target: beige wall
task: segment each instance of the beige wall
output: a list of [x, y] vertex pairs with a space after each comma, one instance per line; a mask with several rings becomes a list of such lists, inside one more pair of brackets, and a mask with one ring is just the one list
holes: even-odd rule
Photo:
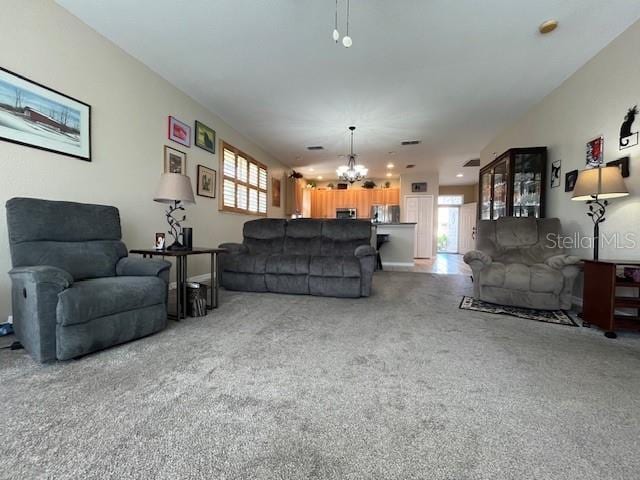
[[[405, 195], [429, 195], [433, 196], [433, 203], [434, 207], [433, 218], [433, 224], [432, 228], [433, 232], [432, 239], [433, 250], [432, 255], [436, 255], [437, 245], [437, 221], [438, 207], [437, 200], [439, 189], [439, 176], [437, 172], [431, 172], [427, 173], [418, 173], [402, 174], [400, 177], [400, 185], [401, 217], [402, 221], [406, 221], [405, 214]], [[427, 182], [427, 192], [423, 193], [415, 193], [411, 191], [411, 183]]]
[[[172, 115], [192, 125], [196, 118], [215, 129], [219, 138], [236, 146], [269, 166], [271, 174], [282, 175], [285, 167], [200, 105], [61, 8], [49, 0], [3, 0], [0, 27], [4, 41], [0, 43], [1, 66], [92, 105], [92, 141], [93, 159], [90, 163], [59, 155], [0, 141], [0, 203], [14, 196], [24, 196], [115, 205], [120, 209], [125, 243], [131, 248], [152, 246], [153, 233], [166, 230], [162, 205], [151, 200], [163, 166], [163, 145], [168, 144], [186, 152], [188, 173], [194, 181], [198, 163], [219, 170], [219, 158], [195, 146], [186, 149], [167, 140], [167, 116]], [[224, 241], [241, 239], [241, 225], [252, 217], [218, 212], [218, 200], [197, 197], [197, 205], [187, 207], [188, 225], [194, 227], [195, 244], [202, 246], [215, 246]], [[0, 283], [0, 322], [10, 313], [10, 282], [6, 272], [11, 268], [7, 240], [5, 210], [0, 208]], [[207, 262], [204, 258], [189, 263], [189, 276], [205, 273]], [[282, 208], [269, 208], [270, 216], [282, 216]]]
[[478, 196], [478, 183], [473, 185], [464, 185], [442, 186], [439, 187], [439, 195], [463, 195], [465, 204], [477, 202]]
[[[541, 102], [496, 138], [482, 151], [481, 160], [483, 166], [493, 160], [493, 152], [500, 153], [511, 147], [549, 146], [549, 159], [548, 174], [553, 161], [562, 159], [561, 188], [547, 188], [547, 217], [560, 217], [565, 234], [580, 233], [589, 236], [593, 230], [592, 222], [586, 215], [585, 203], [571, 201], [571, 194], [564, 191], [564, 176], [567, 171], [585, 168], [585, 145], [589, 140], [602, 134], [605, 138], [605, 163], [627, 155], [631, 157], [631, 176], [625, 180], [632, 196], [613, 200], [608, 210], [607, 221], [601, 225], [601, 234], [623, 233], [634, 233], [638, 242], [636, 248], [623, 249], [604, 246], [601, 250], [601, 258], [613, 258], [636, 259], [640, 256], [640, 241], [637, 237], [640, 227], [640, 146], [621, 151], [618, 147], [620, 127], [628, 108], [640, 103], [640, 63], [637, 58], [640, 41], [640, 21], [621, 35]], [[576, 248], [574, 253], [591, 259], [592, 250]], [[636, 118], [633, 130], [640, 131], [640, 118]]]

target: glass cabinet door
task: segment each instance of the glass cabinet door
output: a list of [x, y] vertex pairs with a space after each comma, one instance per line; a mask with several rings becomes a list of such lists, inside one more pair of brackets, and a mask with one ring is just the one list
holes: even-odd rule
[[517, 153], [514, 155], [513, 170], [513, 211], [512, 215], [516, 217], [534, 217], [539, 218], [541, 215], [542, 193], [543, 187], [542, 174], [544, 167], [544, 160], [542, 155], [537, 153]]
[[493, 172], [493, 204], [492, 219], [496, 219], [507, 215], [507, 203], [508, 199], [507, 195], [508, 175], [507, 161], [506, 160], [496, 165]]
[[480, 220], [491, 220], [491, 201], [492, 175], [489, 170], [481, 175], [480, 186], [481, 197], [480, 202]]

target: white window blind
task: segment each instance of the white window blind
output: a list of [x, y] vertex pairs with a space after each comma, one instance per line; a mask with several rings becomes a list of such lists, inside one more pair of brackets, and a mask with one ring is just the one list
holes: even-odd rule
[[222, 210], [254, 215], [267, 216], [267, 202], [268, 194], [267, 190], [268, 180], [268, 174], [267, 167], [254, 160], [249, 156], [225, 143], [222, 148], [223, 192]]

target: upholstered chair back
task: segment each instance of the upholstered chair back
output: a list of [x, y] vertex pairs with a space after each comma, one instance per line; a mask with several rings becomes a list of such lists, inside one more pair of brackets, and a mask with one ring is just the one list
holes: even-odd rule
[[556, 218], [547, 218], [537, 219], [533, 217], [502, 217], [496, 220], [479, 220], [477, 231], [476, 249], [485, 252], [496, 261], [503, 263], [517, 263], [527, 265], [542, 263], [550, 257], [564, 253], [559, 237], [561, 230], [560, 220]]
[[121, 230], [119, 212], [117, 208], [109, 206], [45, 200], [29, 198], [13, 198], [6, 203], [10, 248], [13, 267], [45, 265], [61, 268], [71, 274], [75, 280], [112, 276], [116, 276], [116, 264], [120, 258], [127, 256], [126, 246], [121, 242]]
[[322, 228], [324, 221], [313, 219], [295, 219], [288, 221], [286, 228], [286, 232], [284, 248], [284, 253], [294, 255], [320, 255], [322, 243]]
[[282, 253], [284, 241], [286, 221], [285, 219], [278, 219], [267, 218], [249, 221], [245, 223], [243, 229], [244, 244], [248, 249], [249, 253], [253, 255], [258, 254], [277, 254]]
[[323, 221], [321, 255], [336, 255], [349, 256], [353, 255], [356, 248], [362, 245], [370, 245], [372, 232], [372, 226], [369, 221], [345, 219]]

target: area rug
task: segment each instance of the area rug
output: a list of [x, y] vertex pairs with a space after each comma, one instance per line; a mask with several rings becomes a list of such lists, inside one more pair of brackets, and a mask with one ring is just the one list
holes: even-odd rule
[[522, 308], [498, 305], [478, 300], [472, 297], [464, 296], [460, 304], [459, 308], [463, 310], [471, 310], [489, 313], [505, 315], [536, 321], [577, 327], [578, 326], [568, 314], [561, 310], [553, 310], [555, 311]]

